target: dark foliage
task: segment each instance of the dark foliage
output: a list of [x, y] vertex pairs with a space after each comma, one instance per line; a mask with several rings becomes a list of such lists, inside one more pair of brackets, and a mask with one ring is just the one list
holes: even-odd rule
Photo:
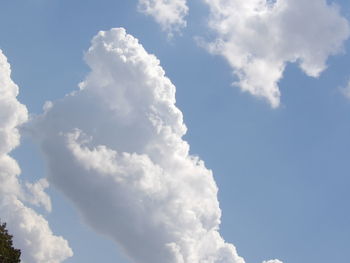
[[20, 258], [21, 252], [19, 249], [15, 249], [13, 246], [12, 237], [8, 232], [6, 228], [6, 223], [1, 223], [0, 221], [0, 262], [3, 263], [18, 263], [20, 262]]

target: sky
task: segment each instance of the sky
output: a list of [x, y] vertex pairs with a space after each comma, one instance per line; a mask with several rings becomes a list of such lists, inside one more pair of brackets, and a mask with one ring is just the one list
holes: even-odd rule
[[70, 1], [66, 0], [0, 0], [0, 220], [5, 221], [14, 237], [14, 245], [21, 249], [23, 263], [92, 263], [96, 262], [141, 263], [309, 263], [347, 262], [350, 239], [349, 179], [350, 127], [349, 115], [350, 109], [350, 2], [343, 0], [274, 0], [193, 0], [135, 0], [131, 1], [103, 0]]

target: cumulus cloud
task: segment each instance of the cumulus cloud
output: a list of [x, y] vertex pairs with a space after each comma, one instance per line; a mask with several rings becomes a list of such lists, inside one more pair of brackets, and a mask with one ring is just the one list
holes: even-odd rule
[[326, 62], [328, 57], [342, 51], [343, 42], [349, 37], [349, 25], [347, 20], [340, 15], [339, 8], [334, 4], [328, 4], [326, 0], [276, 0], [272, 1], [266, 0], [204, 0], [210, 9], [209, 27], [217, 34], [215, 41], [205, 45], [211, 52], [223, 56], [229, 63], [238, 79], [235, 84], [245, 91], [268, 100], [272, 107], [277, 107], [280, 103], [280, 91], [278, 85], [279, 80], [283, 77], [283, 73], [288, 62], [296, 62], [306, 74], [313, 77], [318, 77], [326, 68]]
[[186, 132], [181, 111], [175, 105], [175, 87], [166, 76], [156, 57], [147, 53], [137, 39], [127, 34], [124, 29], [119, 28], [99, 33], [92, 39], [92, 45], [85, 55], [85, 59], [91, 70], [86, 79], [79, 85], [80, 89], [55, 102], [40, 116], [32, 123], [33, 131], [45, 154], [50, 172], [49, 180], [71, 199], [87, 223], [97, 231], [113, 239], [132, 261], [138, 263], [191, 263], [195, 262], [222, 263], [244, 263], [243, 259], [238, 255], [234, 246], [225, 242], [219, 233], [221, 212], [217, 197], [217, 188], [211, 171], [206, 168], [202, 160], [189, 154], [189, 144], [181, 138]]
[[170, 38], [175, 32], [179, 32], [182, 28], [186, 27], [186, 22], [185, 18], [187, 15], [189, 9], [187, 5], [186, 0], [139, 0], [138, 5], [138, 10], [143, 13], [152, 17], [161, 26], [162, 30], [167, 32]]
[[51, 210], [51, 206], [50, 197], [43, 191], [48, 185], [47, 180], [43, 179], [33, 184], [27, 183], [26, 187], [23, 187], [18, 177], [21, 172], [17, 162], [8, 155], [19, 143], [20, 137], [18, 126], [27, 121], [28, 115], [26, 107], [19, 102], [16, 98], [18, 94], [18, 87], [11, 79], [11, 69], [6, 57], [0, 49], [0, 219], [6, 221], [9, 230], [14, 236], [14, 243], [17, 248], [21, 249], [22, 254], [21, 258], [24, 263], [57, 263], [61, 262], [73, 254], [66, 240], [53, 234], [46, 220], [32, 209], [24, 204], [28, 203], [39, 206], [43, 205], [47, 210]]

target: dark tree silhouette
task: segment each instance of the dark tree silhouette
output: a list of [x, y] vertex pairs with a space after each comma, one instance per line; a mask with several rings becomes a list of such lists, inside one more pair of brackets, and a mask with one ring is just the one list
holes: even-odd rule
[[0, 262], [3, 263], [19, 263], [20, 261], [21, 252], [19, 249], [15, 249], [13, 246], [12, 237], [8, 232], [6, 228], [6, 223], [1, 223], [0, 221]]

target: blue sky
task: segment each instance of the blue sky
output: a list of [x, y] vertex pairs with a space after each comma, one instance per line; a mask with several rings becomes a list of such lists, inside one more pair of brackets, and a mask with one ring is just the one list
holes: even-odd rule
[[[122, 27], [131, 35], [138, 39], [147, 52], [155, 55], [169, 78], [176, 87], [176, 106], [182, 111], [188, 131], [184, 138], [190, 145], [190, 152], [204, 160], [206, 167], [212, 170], [219, 189], [218, 197], [222, 214], [221, 234], [226, 241], [235, 245], [239, 254], [248, 262], [258, 262], [276, 258], [286, 263], [317, 262], [347, 262], [350, 239], [349, 178], [350, 124], [349, 120], [350, 102], [344, 93], [350, 78], [349, 41], [344, 41], [343, 51], [327, 57], [327, 67], [318, 78], [309, 77], [294, 63], [287, 62], [283, 77], [278, 83], [282, 95], [279, 107], [273, 108], [267, 100], [242, 91], [231, 84], [239, 79], [231, 72], [235, 69], [225, 59], [223, 54], [212, 54], [198, 44], [197, 38], [201, 37], [209, 42], [215, 34], [207, 25], [210, 11], [204, 1], [197, 0], [188, 3], [187, 26], [170, 38], [151, 17], [137, 11], [137, 1], [105, 0], [101, 1], [35, 0], [21, 1], [0, 1], [0, 48], [7, 57], [12, 69], [12, 78], [20, 88], [18, 100], [27, 107], [31, 116], [41, 114], [44, 101], [56, 101], [77, 88], [78, 83], [84, 80], [90, 70], [83, 58], [91, 44], [91, 39], [101, 30]], [[55, 234], [63, 236], [68, 242], [75, 255], [64, 262], [129, 262], [113, 241], [89, 227], [64, 192], [53, 184], [48, 190], [52, 203], [52, 213], [37, 210], [45, 216]], [[21, 145], [10, 154], [18, 161], [22, 171], [21, 180], [35, 181], [48, 175], [47, 158], [40, 147], [29, 135], [23, 134]], [[343, 17], [350, 20], [350, 3], [344, 0], [328, 1], [337, 4]], [[320, 15], [314, 10], [306, 9], [309, 17]]]

